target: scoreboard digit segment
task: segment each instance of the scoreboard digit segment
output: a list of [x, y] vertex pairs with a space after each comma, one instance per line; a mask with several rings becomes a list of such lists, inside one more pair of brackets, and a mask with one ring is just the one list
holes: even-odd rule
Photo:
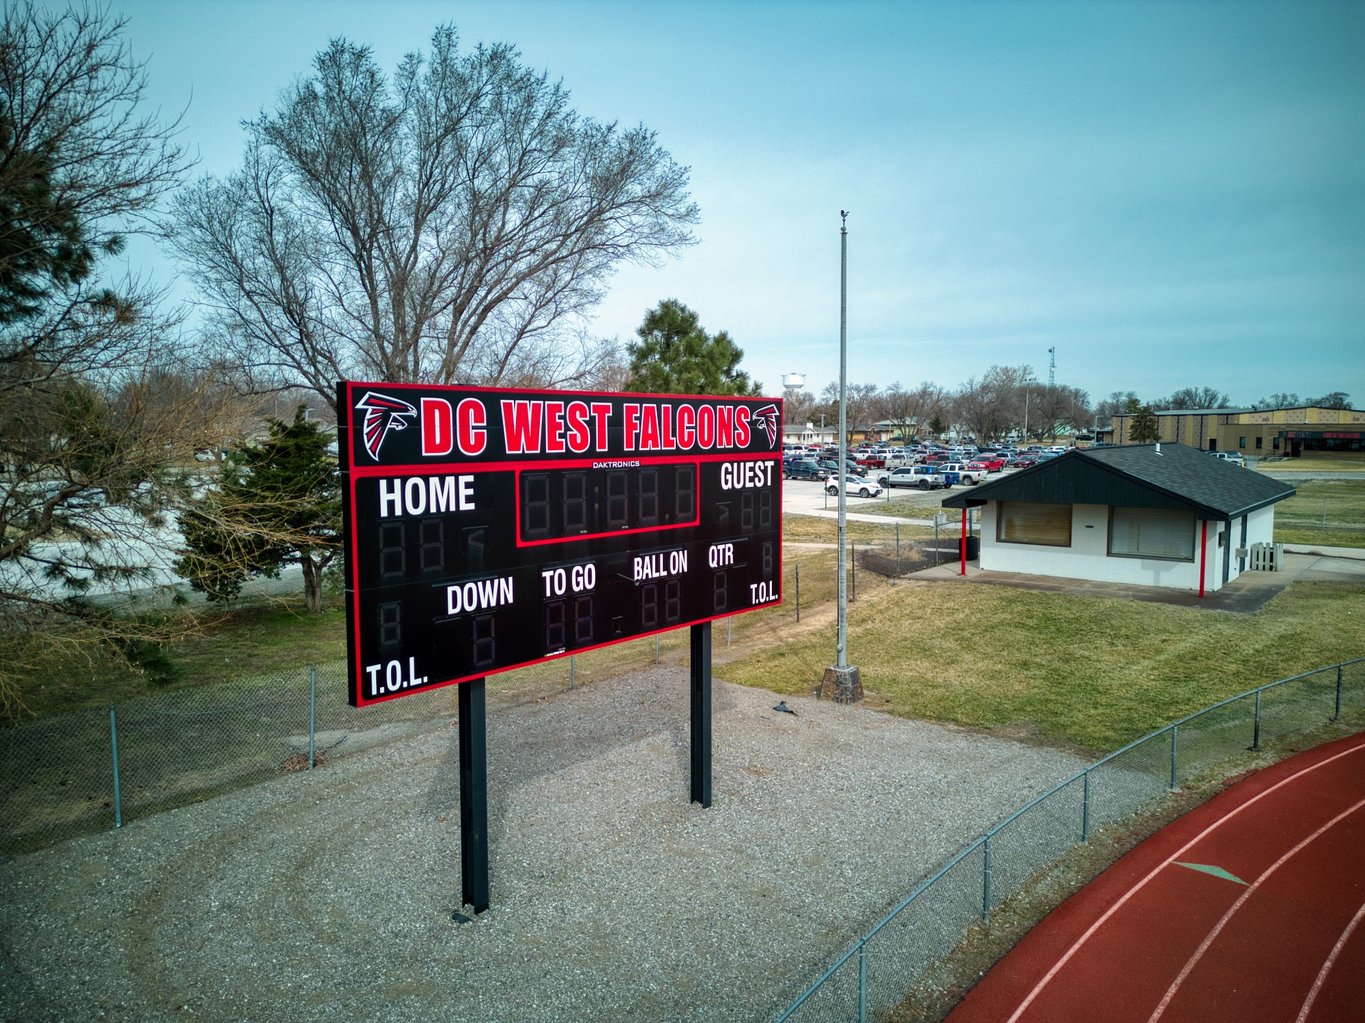
[[773, 399], [624, 395], [343, 382], [338, 385], [339, 445], [343, 483], [350, 703], [359, 706], [669, 629], [781, 603], [781, 403]]

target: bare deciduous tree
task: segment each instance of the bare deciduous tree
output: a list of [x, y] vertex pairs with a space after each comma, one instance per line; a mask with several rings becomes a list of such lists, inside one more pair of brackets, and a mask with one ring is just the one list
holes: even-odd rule
[[140, 113], [145, 71], [121, 39], [122, 22], [90, 7], [57, 12], [23, 1], [6, 6], [0, 29], [0, 362], [0, 646], [0, 709], [11, 712], [23, 704], [19, 683], [31, 661], [57, 650], [115, 649], [129, 654], [165, 635], [164, 623], [119, 615], [84, 597], [93, 590], [146, 583], [167, 554], [162, 539], [168, 497], [178, 481], [166, 466], [188, 458], [216, 415], [241, 409], [202, 374], [176, 394], [162, 388], [171, 351], [180, 370], [187, 364], [173, 323], [158, 315], [158, 295], [137, 280], [102, 278], [101, 258], [119, 251], [127, 234], [159, 232], [158, 202], [188, 169], [170, 128]]
[[507, 45], [480, 46], [460, 54], [453, 27], [436, 30], [428, 56], [408, 55], [389, 82], [367, 48], [339, 39], [317, 56], [313, 76], [289, 88], [276, 109], [249, 123], [243, 169], [224, 180], [205, 180], [181, 197], [178, 247], [240, 359], [268, 381], [306, 385], [333, 402], [335, 380], [347, 378], [445, 383], [559, 382], [581, 374], [585, 356], [568, 325], [599, 300], [609, 274], [623, 261], [651, 262], [689, 242], [698, 211], [687, 195], [688, 170], [673, 161], [644, 126], [626, 130], [579, 116], [562, 86], [520, 64], [517, 52]]
[[897, 382], [891, 384], [883, 395], [883, 411], [885, 416], [893, 425], [903, 439], [908, 440], [930, 433], [928, 424], [947, 409], [948, 395], [943, 388], [929, 381], [924, 381], [917, 388], [906, 390]]
[[1062, 433], [1077, 431], [1092, 424], [1092, 417], [1087, 393], [1079, 388], [1056, 384], [1037, 387], [1032, 391], [1034, 413], [1029, 420], [1029, 427], [1034, 437], [1046, 437], [1054, 440]]
[[1002, 436], [1020, 419], [1023, 408], [1023, 386], [1032, 373], [1029, 367], [1006, 367], [994, 365], [978, 381], [972, 377], [961, 387], [954, 400], [954, 418], [968, 430], [978, 443], [987, 443]]
[[1165, 398], [1153, 403], [1154, 410], [1202, 410], [1229, 407], [1229, 396], [1213, 387], [1187, 387], [1174, 392], [1169, 398]]
[[[845, 387], [845, 416], [848, 433], [845, 441], [852, 441], [855, 433], [866, 435], [873, 427], [880, 414], [880, 396], [878, 386], [872, 383], [850, 384]], [[831, 407], [831, 421], [827, 425], [837, 427], [839, 402], [839, 384], [836, 380], [826, 385], [820, 397]]]

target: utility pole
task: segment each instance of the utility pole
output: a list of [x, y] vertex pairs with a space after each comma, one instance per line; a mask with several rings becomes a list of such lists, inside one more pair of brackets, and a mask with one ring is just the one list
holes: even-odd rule
[[840, 360], [838, 468], [836, 478], [838, 501], [837, 526], [837, 619], [836, 664], [826, 668], [819, 693], [820, 698], [831, 698], [840, 703], [852, 703], [863, 699], [863, 689], [858, 668], [849, 666], [847, 662], [847, 558], [846, 491], [847, 423], [846, 400], [847, 378], [847, 248], [846, 211], [841, 210]]

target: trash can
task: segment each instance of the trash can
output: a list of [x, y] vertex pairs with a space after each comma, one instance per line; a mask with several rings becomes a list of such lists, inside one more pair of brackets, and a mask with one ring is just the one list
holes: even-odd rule
[[966, 560], [977, 560], [979, 556], [980, 538], [975, 536], [970, 536], [966, 538]]

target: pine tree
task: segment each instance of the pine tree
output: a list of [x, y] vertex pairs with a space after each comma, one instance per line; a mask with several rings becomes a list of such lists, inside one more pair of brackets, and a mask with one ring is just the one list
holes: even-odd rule
[[1154, 443], [1160, 440], [1160, 433], [1158, 421], [1151, 404], [1144, 404], [1137, 410], [1132, 423], [1130, 437], [1133, 443]]
[[329, 438], [317, 425], [306, 420], [301, 407], [290, 424], [271, 419], [267, 441], [242, 449], [224, 466], [218, 487], [181, 520], [187, 546], [176, 569], [213, 602], [237, 598], [246, 579], [255, 576], [277, 577], [282, 567], [297, 563], [302, 567], [307, 610], [314, 612], [321, 610], [323, 573], [340, 551], [340, 490], [335, 457], [328, 453]]
[[648, 312], [637, 333], [641, 341], [627, 345], [630, 358], [629, 380], [625, 389], [631, 392], [730, 395], [758, 395], [762, 393], [760, 384], [750, 381], [748, 375], [737, 368], [744, 354], [724, 330], [710, 336], [702, 327], [697, 313], [675, 299], [667, 299]]

